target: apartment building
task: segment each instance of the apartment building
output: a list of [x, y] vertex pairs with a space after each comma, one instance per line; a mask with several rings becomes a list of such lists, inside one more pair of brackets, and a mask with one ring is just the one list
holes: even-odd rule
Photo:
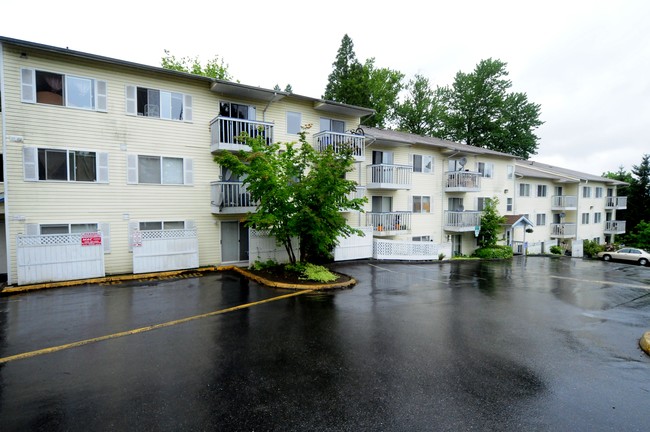
[[245, 215], [257, 207], [241, 179], [213, 162], [214, 152], [248, 150], [238, 137], [243, 132], [260, 135], [270, 142], [296, 142], [302, 126], [312, 124], [308, 138], [315, 148], [353, 146], [356, 164], [349, 177], [358, 183], [357, 195], [369, 198], [363, 212], [346, 212], [349, 223], [369, 233], [363, 238], [344, 239], [349, 252], [343, 258], [435, 259], [474, 252], [482, 209], [487, 198], [498, 198], [498, 212], [509, 217], [501, 241], [520, 251], [546, 251], [549, 244], [563, 244], [569, 250], [582, 239], [608, 240], [624, 231], [624, 222], [616, 219], [616, 210], [624, 207], [626, 199], [615, 194], [620, 182], [520, 160], [516, 156], [434, 138], [358, 125], [372, 110], [299, 95], [183, 73], [0, 36], [0, 95], [4, 194], [0, 202], [0, 273], [5, 273], [10, 285], [74, 279], [125, 273], [144, 273], [230, 263], [244, 264], [280, 254], [273, 240], [245, 226]]

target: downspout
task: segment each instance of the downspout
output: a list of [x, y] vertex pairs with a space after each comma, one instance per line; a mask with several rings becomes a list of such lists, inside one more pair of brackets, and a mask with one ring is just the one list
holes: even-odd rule
[[267, 104], [263, 110], [262, 115], [263, 113], [263, 121], [266, 121], [265, 114], [266, 116], [266, 111], [267, 111], [271, 103], [274, 102], [275, 97], [277, 96], [277, 92], [273, 92], [273, 97], [269, 100]]
[[8, 193], [7, 165], [6, 160], [7, 147], [6, 114], [7, 106], [5, 102], [5, 95], [4, 54], [4, 44], [0, 41], [0, 107], [2, 107], [1, 115], [2, 127], [2, 147], [3, 169], [3, 179], [5, 219], [4, 221], [5, 227], [5, 245], [7, 276], [7, 282], [9, 285], [13, 284], [12, 275], [10, 247], [11, 242], [10, 229], [10, 225], [6, 217], [10, 214], [9, 210]]

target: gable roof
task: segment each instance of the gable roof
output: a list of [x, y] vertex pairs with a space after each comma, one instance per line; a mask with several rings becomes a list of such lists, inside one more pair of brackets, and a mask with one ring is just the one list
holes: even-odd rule
[[525, 161], [516, 161], [515, 166], [515, 172], [517, 176], [524, 177], [548, 179], [560, 183], [577, 183], [581, 181], [593, 181], [615, 186], [624, 185], [628, 184], [621, 181], [586, 173], [541, 163], [530, 160]]
[[505, 221], [502, 225], [510, 226], [514, 227], [518, 225], [531, 226], [532, 228], [533, 224], [528, 218], [527, 218], [523, 215], [504, 215]]

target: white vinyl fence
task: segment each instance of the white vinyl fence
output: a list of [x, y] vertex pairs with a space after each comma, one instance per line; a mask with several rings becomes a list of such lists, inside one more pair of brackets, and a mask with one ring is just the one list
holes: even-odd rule
[[144, 273], [184, 269], [197, 268], [199, 265], [198, 242], [196, 227], [189, 229], [153, 230], [134, 230], [132, 234], [133, 258], [133, 273]]
[[[279, 263], [284, 263], [289, 262], [289, 257], [285, 248], [281, 245], [277, 246], [275, 237], [269, 236], [268, 231], [250, 229], [249, 236], [249, 264], [252, 264], [256, 261], [264, 262], [268, 260], [273, 260]], [[292, 243], [293, 251], [298, 259], [299, 254], [299, 244], [298, 239], [293, 238]]]
[[339, 245], [334, 250], [334, 261], [341, 261], [359, 259], [371, 258], [373, 254], [373, 226], [358, 227], [364, 234], [364, 236], [355, 235], [345, 238], [339, 238]]
[[17, 235], [17, 273], [19, 285], [36, 283], [101, 277], [105, 276], [103, 239], [100, 232], [94, 233], [33, 235]]
[[438, 243], [422, 241], [403, 241], [376, 239], [373, 240], [373, 258], [380, 260], [438, 260], [441, 253], [448, 259], [452, 256], [452, 247], [451, 243]]

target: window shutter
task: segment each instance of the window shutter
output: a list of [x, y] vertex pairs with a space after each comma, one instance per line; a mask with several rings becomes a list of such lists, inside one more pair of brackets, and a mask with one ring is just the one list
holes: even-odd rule
[[192, 122], [193, 120], [192, 95], [184, 95], [183, 110], [183, 120], [187, 122]]
[[409, 153], [408, 156], [408, 164], [412, 169], [413, 173], [414, 171], [413, 158], [413, 154]]
[[137, 115], [137, 92], [135, 86], [126, 86], [126, 113], [129, 115]]
[[137, 222], [130, 221], [128, 227], [128, 249], [131, 253], [133, 250], [133, 233], [139, 229], [139, 223]]
[[105, 254], [111, 252], [110, 243], [110, 224], [108, 223], [100, 223], [99, 226], [99, 230], [101, 231], [102, 235], [102, 239], [104, 251]]
[[183, 164], [184, 184], [187, 185], [193, 185], [193, 160], [190, 158], [184, 158], [183, 160]]
[[256, 119], [256, 108], [253, 106], [249, 106], [248, 109], [248, 120], [251, 120], [255, 121]]
[[39, 224], [31, 224], [27, 223], [29, 224], [25, 224], [25, 235], [31, 235], [29, 236], [39, 235], [40, 231]]
[[127, 154], [127, 184], [138, 184], [138, 171], [137, 166], [138, 164], [137, 155], [133, 154]]
[[99, 80], [96, 83], [96, 110], [102, 112], [107, 112], [107, 82]]
[[24, 181], [38, 181], [38, 149], [35, 147], [23, 147], [23, 154], [24, 176]]
[[109, 161], [108, 153], [101, 153], [97, 153], [97, 183], [109, 183], [109, 174], [108, 159]]
[[35, 73], [34, 69], [21, 69], [21, 101], [29, 103], [36, 103]]
[[413, 203], [413, 197], [412, 195], [408, 195], [407, 206], [408, 211], [414, 212]]

